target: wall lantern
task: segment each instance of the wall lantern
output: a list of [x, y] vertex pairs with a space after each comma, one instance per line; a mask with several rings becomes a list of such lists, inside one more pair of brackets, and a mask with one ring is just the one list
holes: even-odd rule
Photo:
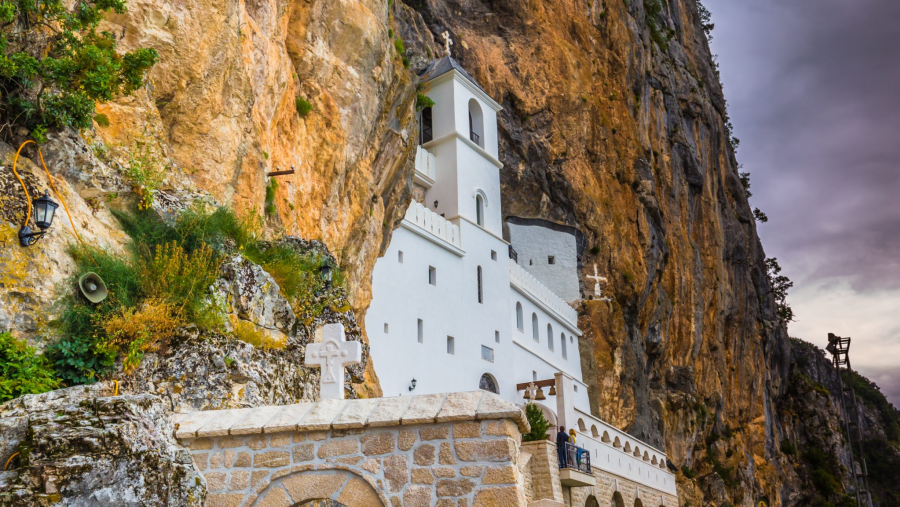
[[417, 383], [416, 379], [414, 378], [413, 378], [409, 386], [409, 390], [410, 392], [414, 390], [415, 390]]
[[46, 233], [47, 229], [51, 226], [56, 210], [59, 205], [49, 197], [49, 192], [45, 190], [45, 195], [33, 200], [32, 204], [34, 212], [34, 221], [40, 232], [32, 232], [31, 228], [27, 225], [23, 225], [18, 234], [21, 245], [27, 247], [33, 244]]

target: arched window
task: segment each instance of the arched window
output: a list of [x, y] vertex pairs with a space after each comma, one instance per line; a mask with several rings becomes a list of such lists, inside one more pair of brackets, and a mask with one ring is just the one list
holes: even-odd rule
[[532, 315], [533, 338], [533, 339], [539, 342], [540, 338], [539, 337], [539, 331], [538, 318], [535, 312]]
[[483, 290], [482, 271], [482, 267], [478, 265], [477, 270], [477, 289], [478, 303], [483, 303]]
[[586, 427], [584, 422], [583, 419], [579, 418], [577, 421], [577, 426], [578, 424], [579, 431], [584, 432], [586, 431]]
[[486, 373], [481, 376], [479, 384], [479, 389], [494, 393], [499, 395], [498, 385], [496, 379], [491, 375]]
[[548, 322], [547, 327], [547, 333], [548, 347], [551, 351], [554, 350], [553, 335], [552, 326]]
[[480, 195], [476, 195], [476, 221], [478, 226], [484, 227], [484, 198]]
[[591, 429], [591, 433], [594, 438], [596, 438], [600, 436], [597, 428], [596, 425], [592, 425]]
[[469, 102], [469, 128], [470, 140], [480, 147], [484, 148], [484, 132], [483, 127], [484, 123], [482, 110], [477, 100], [473, 98]]
[[616, 491], [615, 491], [612, 498], [611, 503], [612, 507], [625, 507], [624, 500], [620, 492]]
[[433, 132], [432, 107], [425, 107], [420, 113], [420, 135], [419, 144], [422, 145], [433, 140]]
[[517, 301], [516, 306], [516, 319], [517, 329], [523, 332], [524, 328], [523, 309], [521, 303]]
[[566, 338], [564, 332], [563, 334], [562, 332], [560, 341], [561, 345], [561, 351], [563, 359], [567, 359], [567, 343]]

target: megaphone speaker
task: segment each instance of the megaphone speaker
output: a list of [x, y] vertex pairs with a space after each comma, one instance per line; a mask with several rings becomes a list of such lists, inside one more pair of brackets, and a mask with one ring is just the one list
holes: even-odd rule
[[108, 292], [106, 285], [102, 279], [97, 274], [92, 272], [88, 272], [81, 276], [78, 281], [78, 285], [80, 290], [87, 300], [95, 304], [100, 302], [107, 298]]

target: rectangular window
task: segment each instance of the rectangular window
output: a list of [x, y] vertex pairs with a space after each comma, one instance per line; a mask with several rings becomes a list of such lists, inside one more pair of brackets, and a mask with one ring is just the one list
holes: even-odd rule
[[552, 265], [555, 264], [555, 256], [548, 256], [548, 264]]
[[447, 353], [450, 354], [455, 354], [455, 341], [454, 337], [448, 335], [447, 340]]
[[576, 385], [572, 386], [574, 387], [574, 391], [577, 392], [578, 390], [578, 386]]
[[436, 268], [429, 266], [428, 276], [428, 280], [429, 284], [436, 286]]
[[477, 290], [478, 288], [477, 297], [478, 303], [483, 303], [483, 291], [482, 274], [482, 270], [481, 266], [477, 266]]
[[398, 251], [398, 261], [399, 263], [403, 263], [403, 251]]
[[481, 355], [483, 360], [494, 363], [494, 353], [493, 349], [482, 345], [481, 350]]
[[533, 381], [537, 381], [537, 375], [536, 371], [533, 371]]
[[417, 319], [417, 339], [419, 343], [423, 343], [424, 337], [424, 329], [423, 320], [421, 319]]
[[384, 323], [384, 333], [387, 334], [389, 333], [389, 325], [388, 323]]
[[495, 331], [495, 341], [496, 343], [500, 343], [500, 333], [499, 331]]
[[491, 250], [491, 259], [494, 261], [498, 260], [497, 259], [497, 252], [493, 250]]

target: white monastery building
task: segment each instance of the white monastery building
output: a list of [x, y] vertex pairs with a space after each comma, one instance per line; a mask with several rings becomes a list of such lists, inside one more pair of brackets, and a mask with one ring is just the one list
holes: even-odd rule
[[580, 234], [572, 228], [538, 220], [514, 219], [502, 222], [498, 150], [497, 114], [502, 108], [446, 53], [422, 75], [427, 95], [435, 104], [419, 112], [420, 136], [416, 162], [414, 198], [384, 257], [377, 261], [373, 275], [373, 298], [364, 323], [385, 397], [485, 390], [521, 405], [525, 391], [538, 398], [551, 423], [578, 431], [578, 445], [590, 453], [590, 466], [660, 492], [675, 495], [675, 477], [666, 466], [666, 454], [606, 423], [591, 413], [587, 386], [582, 379], [577, 312], [567, 303], [581, 300], [578, 274], [581, 255]]

